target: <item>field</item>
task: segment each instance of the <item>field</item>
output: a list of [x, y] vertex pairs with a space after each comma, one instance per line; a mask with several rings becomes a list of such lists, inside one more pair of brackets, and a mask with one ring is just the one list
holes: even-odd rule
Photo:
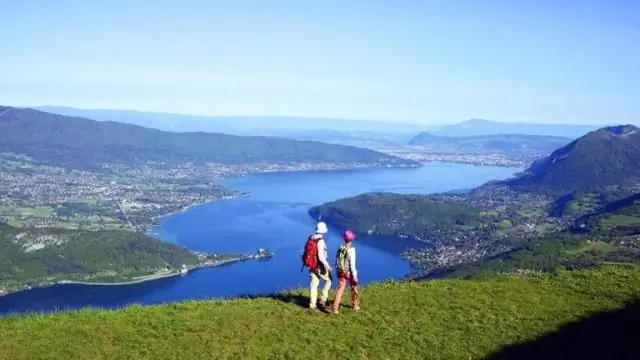
[[579, 247], [566, 250], [566, 253], [570, 255], [574, 255], [590, 251], [595, 251], [603, 253], [615, 251], [617, 247], [611, 244], [602, 241], [598, 241], [584, 245]]
[[389, 282], [362, 288], [363, 310], [356, 313], [346, 306], [338, 316], [305, 309], [306, 298], [301, 291], [268, 297], [227, 301], [194, 301], [150, 307], [135, 306], [115, 311], [93, 310], [47, 315], [16, 316], [0, 320], [0, 359], [476, 359], [635, 358], [639, 352], [640, 320], [640, 269], [633, 267], [607, 267], [599, 270], [563, 272], [552, 275], [528, 275], [495, 277], [482, 280], [442, 280], [418, 283]]
[[121, 220], [114, 217], [114, 215], [120, 215], [120, 212], [114, 214], [110, 212], [108, 207], [100, 207], [101, 204], [95, 199], [88, 198], [79, 203], [87, 207], [78, 208], [76, 204], [60, 204], [52, 206], [36, 206], [30, 207], [24, 206], [4, 205], [0, 206], [0, 218], [5, 219], [8, 224], [15, 227], [57, 227], [69, 229], [76, 229], [97, 230], [101, 229], [110, 230], [130, 229], [129, 225]]
[[604, 217], [600, 220], [600, 224], [606, 229], [614, 228], [621, 226], [640, 226], [640, 216], [634, 215], [614, 214], [616, 215], [611, 215]]

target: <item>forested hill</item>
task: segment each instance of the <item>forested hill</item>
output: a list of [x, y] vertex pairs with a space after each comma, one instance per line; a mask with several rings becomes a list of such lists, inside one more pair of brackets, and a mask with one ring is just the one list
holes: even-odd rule
[[242, 164], [269, 164], [280, 165], [303, 164], [331, 164], [342, 165], [365, 164], [371, 166], [420, 166], [417, 162], [403, 159], [371, 150], [349, 146], [310, 141], [300, 141], [273, 137], [251, 136], [237, 136], [225, 134], [196, 132], [186, 133], [167, 132], [129, 124], [107, 121], [97, 121], [76, 117], [69, 117], [35, 110], [0, 107], [0, 151], [27, 155], [41, 162], [59, 166], [79, 168], [90, 168], [102, 163], [116, 163], [137, 164], [154, 162], [167, 164], [202, 163], [213, 163], [233, 165]]
[[309, 214], [315, 218], [321, 218], [329, 224], [342, 229], [348, 228], [362, 234], [373, 234], [377, 235], [415, 238], [434, 246], [463, 245], [472, 245], [476, 242], [468, 236], [471, 230], [476, 230], [480, 233], [488, 235], [494, 231], [498, 224], [499, 219], [483, 213], [481, 207], [451, 200], [446, 197], [412, 194], [378, 193], [366, 193], [359, 195], [341, 199], [316, 206], [309, 209]]
[[516, 189], [528, 191], [558, 194], [580, 191], [598, 190], [608, 186], [636, 182], [640, 181], [640, 129], [632, 125], [619, 126], [603, 128], [589, 133], [565, 146], [556, 150], [549, 156], [533, 163], [526, 172], [515, 178], [502, 182]]
[[183, 265], [198, 265], [198, 257], [180, 246], [151, 238], [141, 233], [111, 230], [97, 231], [61, 229], [59, 228], [23, 229], [0, 224], [0, 289], [0, 293], [20, 290], [25, 285], [40, 285], [61, 280], [93, 281], [102, 280], [125, 280], [132, 277], [151, 274], [167, 269], [178, 269]]

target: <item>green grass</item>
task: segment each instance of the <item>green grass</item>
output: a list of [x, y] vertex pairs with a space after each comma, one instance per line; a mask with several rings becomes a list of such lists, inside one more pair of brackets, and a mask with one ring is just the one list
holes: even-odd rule
[[11, 226], [20, 228], [21, 227], [25, 226], [26, 222], [22, 220], [10, 219], [8, 221], [7, 219], [7, 224]]
[[41, 219], [46, 219], [51, 217], [53, 212], [53, 208], [49, 206], [26, 207], [12, 206], [0, 206], [0, 215], [9, 219], [7, 221], [11, 226], [20, 227], [30, 226], [36, 218]]
[[39, 206], [35, 208], [34, 209], [32, 215], [36, 217], [41, 217], [48, 218], [52, 216], [53, 211], [52, 207], [48, 206]]
[[[638, 268], [609, 267], [594, 271], [564, 272], [554, 275], [498, 277], [482, 280], [446, 280], [418, 283], [384, 283], [362, 288], [363, 311], [357, 313], [346, 307], [339, 316], [305, 310], [298, 302], [306, 300], [298, 292], [267, 298], [220, 301], [191, 301], [175, 304], [148, 307], [136, 306], [114, 311], [92, 310], [54, 314], [19, 316], [0, 319], [0, 359], [467, 359], [482, 358], [511, 344], [532, 340], [548, 332], [557, 331], [563, 324], [580, 320], [597, 312], [622, 308], [626, 302], [640, 297], [640, 272]], [[579, 332], [579, 348], [586, 348], [598, 342], [588, 338], [589, 333]]]
[[593, 211], [597, 206], [599, 201], [597, 194], [591, 193], [584, 195], [580, 196], [568, 202], [565, 206], [564, 212], [568, 214], [584, 213], [586, 212]]
[[590, 243], [579, 247], [566, 250], [566, 254], [574, 255], [582, 253], [593, 250], [598, 251], [604, 253], [614, 251], [619, 248], [614, 245], [605, 242], [600, 241], [596, 242]]
[[613, 215], [607, 216], [600, 219], [600, 224], [605, 228], [614, 228], [620, 226], [640, 226], [640, 216], [629, 215], [619, 214], [615, 214]]
[[5, 213], [10, 216], [22, 216], [26, 217], [30, 216], [41, 217], [50, 217], [53, 211], [51, 207], [47, 206], [38, 206], [36, 207], [5, 207], [1, 210]]
[[87, 205], [96, 206], [98, 205], [98, 199], [94, 198], [86, 198], [81, 201], [81, 202]]
[[511, 221], [507, 219], [504, 219], [500, 221], [498, 225], [501, 229], [507, 229], [512, 227], [513, 225]]

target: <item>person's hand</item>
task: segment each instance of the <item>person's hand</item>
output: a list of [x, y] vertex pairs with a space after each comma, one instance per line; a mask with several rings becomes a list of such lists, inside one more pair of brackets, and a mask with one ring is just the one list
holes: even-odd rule
[[333, 270], [334, 269], [330, 266], [328, 266], [327, 269], [328, 272], [332, 272]]
[[359, 280], [357, 276], [353, 276], [355, 277], [352, 277], [352, 280], [354, 284], [358, 284], [359, 282]]

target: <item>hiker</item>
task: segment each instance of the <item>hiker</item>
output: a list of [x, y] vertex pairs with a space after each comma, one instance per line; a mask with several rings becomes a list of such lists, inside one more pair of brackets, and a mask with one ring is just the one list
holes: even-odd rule
[[333, 304], [333, 313], [338, 314], [342, 296], [345, 290], [348, 281], [350, 286], [351, 300], [353, 308], [356, 311], [360, 310], [360, 301], [358, 290], [358, 275], [356, 267], [356, 253], [355, 248], [352, 244], [356, 237], [354, 232], [347, 230], [343, 235], [344, 244], [339, 247], [336, 257], [336, 269], [339, 277], [338, 286]]
[[[326, 243], [324, 237], [328, 230], [325, 222], [318, 222], [315, 229], [314, 234], [309, 237], [305, 245], [303, 256], [303, 266], [309, 267], [310, 279], [310, 283], [309, 292], [310, 296], [309, 309], [316, 309], [318, 305], [325, 308], [331, 285], [331, 273], [332, 269], [328, 260]], [[318, 288], [322, 279], [324, 282], [324, 286], [318, 302]]]

